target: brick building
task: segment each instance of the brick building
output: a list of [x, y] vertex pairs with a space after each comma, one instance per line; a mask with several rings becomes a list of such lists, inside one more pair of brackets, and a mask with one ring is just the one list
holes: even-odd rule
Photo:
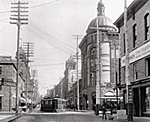
[[[11, 58], [12, 57], [6, 57], [2, 56], [1, 58], [0, 56], [0, 68], [1, 72], [0, 77], [1, 79], [0, 84], [1, 82], [0, 89], [0, 109], [4, 111], [11, 111], [13, 107], [14, 108], [15, 108], [16, 96], [16, 66], [14, 62]], [[24, 90], [24, 81], [20, 73], [19, 76], [19, 80], [18, 87], [19, 87], [18, 92], [18, 94], [19, 92], [18, 97], [21, 98]]]
[[[133, 92], [133, 98], [134, 112], [135, 116], [145, 116], [149, 113], [150, 97], [150, 27], [150, 8], [149, 10], [150, 5], [150, 1], [148, 0], [134, 0], [129, 6], [127, 9], [127, 34], [129, 54], [129, 82], [131, 83], [131, 87]], [[127, 102], [126, 99], [126, 92], [125, 71], [125, 61], [126, 49], [125, 43], [124, 20], [124, 16], [123, 14], [115, 21], [115, 25], [119, 28], [121, 40], [121, 77], [120, 88], [123, 95], [124, 101], [124, 109]]]

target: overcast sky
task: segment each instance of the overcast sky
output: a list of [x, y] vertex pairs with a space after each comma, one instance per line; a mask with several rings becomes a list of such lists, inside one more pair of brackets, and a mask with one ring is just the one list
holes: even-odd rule
[[[59, 83], [60, 79], [64, 76], [65, 65], [66, 59], [67, 61], [71, 54], [75, 56], [76, 48], [76, 38], [72, 35], [85, 35], [88, 26], [92, 19], [94, 19], [97, 15], [97, 5], [100, 0], [21, 0], [21, 2], [28, 2], [29, 9], [28, 16], [29, 14], [28, 21], [29, 25], [21, 25], [21, 36], [20, 43], [25, 42], [34, 42], [34, 57], [30, 59], [34, 61], [31, 65], [31, 69], [37, 69], [38, 73], [39, 90], [40, 94], [45, 94], [47, 89], [52, 88], [55, 84]], [[17, 26], [10, 24], [11, 6], [11, 2], [18, 2], [18, 0], [0, 0], [0, 55], [5, 55], [15, 57], [17, 37]], [[124, 9], [124, 0], [103, 0], [105, 7], [105, 15], [110, 18], [114, 22], [122, 13]], [[134, 0], [127, 0], [128, 5]], [[80, 38], [79, 42], [82, 40]]]

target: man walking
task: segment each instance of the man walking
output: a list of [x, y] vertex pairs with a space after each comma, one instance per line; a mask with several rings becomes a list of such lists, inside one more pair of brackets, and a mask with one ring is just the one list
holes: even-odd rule
[[102, 119], [105, 119], [103, 118], [107, 119], [106, 114], [106, 105], [105, 101], [103, 101], [102, 110]]

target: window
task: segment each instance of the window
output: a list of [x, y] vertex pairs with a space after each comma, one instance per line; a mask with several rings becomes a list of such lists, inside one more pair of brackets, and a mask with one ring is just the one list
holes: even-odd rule
[[95, 85], [96, 75], [96, 47], [93, 47], [90, 52], [90, 85]]
[[93, 35], [91, 35], [91, 40], [93, 43]]
[[134, 64], [133, 67], [133, 71], [134, 75], [132, 76], [134, 76], [134, 80], [137, 80], [138, 78], [138, 73], [137, 64]]
[[149, 19], [149, 13], [145, 15], [144, 19], [145, 31], [145, 40], [148, 40], [149, 38], [149, 25], [150, 27]]
[[134, 49], [137, 45], [137, 25], [135, 23], [133, 26], [133, 47]]
[[125, 32], [123, 35], [123, 43], [124, 51], [124, 55], [126, 52], [126, 47], [125, 36]]
[[125, 80], [126, 74], [126, 70], [125, 69], [127, 68], [123, 67], [123, 75], [122, 79], [123, 77], [122, 82], [123, 80], [125, 84], [127, 82], [125, 81], [126, 79]]
[[150, 76], [150, 58], [149, 58], [147, 59], [146, 60], [146, 76]]
[[91, 49], [90, 55], [96, 55], [96, 48], [95, 47]]

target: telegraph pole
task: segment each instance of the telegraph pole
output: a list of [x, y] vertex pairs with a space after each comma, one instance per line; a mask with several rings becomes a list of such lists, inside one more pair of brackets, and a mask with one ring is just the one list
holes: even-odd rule
[[34, 49], [33, 51], [34, 45], [34, 43], [28, 42], [24, 42], [23, 45], [23, 49], [25, 52], [26, 58], [25, 63], [26, 61], [26, 105], [27, 105], [28, 91], [28, 70], [29, 72], [28, 67], [28, 63], [31, 62], [33, 62], [29, 60], [29, 57], [33, 57], [33, 53]]
[[80, 108], [79, 103], [80, 105], [79, 100], [79, 85], [78, 72], [78, 52], [79, 54], [78, 47], [78, 42], [79, 38], [83, 35], [72, 35], [76, 37], [77, 41], [77, 47], [76, 52], [77, 50], [76, 55], [77, 62], [76, 66], [76, 70], [77, 84], [77, 108], [79, 112]]
[[98, 24], [99, 26], [98, 20], [98, 16], [97, 19], [97, 29], [96, 27], [97, 31], [97, 41], [96, 45], [97, 49], [96, 47], [97, 51], [97, 55], [96, 58], [97, 56], [96, 60], [97, 58], [96, 63], [96, 115], [99, 115], [99, 107], [101, 103], [100, 100], [101, 93], [100, 92], [101, 88], [100, 90], [100, 78], [101, 80], [100, 76], [101, 72], [99, 71], [101, 71], [100, 67], [101, 69], [100, 64], [100, 43], [101, 33], [100, 35], [99, 30], [98, 26], [99, 28]]
[[128, 40], [127, 25], [127, 0], [124, 0], [124, 27], [125, 37], [125, 41], [126, 45], [125, 43], [126, 47], [126, 65], [125, 69], [126, 67], [125, 71], [125, 75], [126, 87], [126, 91], [127, 105], [128, 120], [128, 122], [133, 122], [133, 101], [132, 94], [132, 90], [130, 86], [131, 85], [129, 79], [130, 81], [129, 76], [129, 47]]
[[[10, 24], [16, 24], [18, 26], [17, 41], [17, 69], [16, 84], [16, 115], [18, 115], [18, 102], [19, 104], [18, 100], [19, 102], [18, 95], [18, 90], [19, 74], [19, 48], [20, 32], [20, 26], [23, 24], [28, 24], [26, 21], [29, 19], [27, 18], [22, 18], [29, 15], [25, 14], [21, 14], [23, 13], [25, 13], [29, 12], [24, 9], [26, 9], [29, 7], [24, 7], [20, 5], [26, 5], [29, 3], [21, 3], [19, 0], [18, 3], [10, 3], [14, 6], [10, 8], [15, 9], [12, 11], [11, 12], [15, 14], [11, 15], [12, 17], [9, 18], [14, 21], [16, 22], [10, 22]], [[22, 10], [23, 8], [24, 10]]]
[[99, 108], [101, 104], [101, 99], [100, 101], [101, 95], [101, 59], [100, 55], [101, 51], [101, 45], [102, 37], [101, 33], [99, 29], [98, 16], [97, 17], [97, 22], [96, 20], [97, 26], [98, 27], [92, 27], [89, 29], [96, 29], [97, 31], [97, 36], [96, 49], [97, 53], [96, 51], [96, 107], [95, 114], [98, 115], [99, 115]]

